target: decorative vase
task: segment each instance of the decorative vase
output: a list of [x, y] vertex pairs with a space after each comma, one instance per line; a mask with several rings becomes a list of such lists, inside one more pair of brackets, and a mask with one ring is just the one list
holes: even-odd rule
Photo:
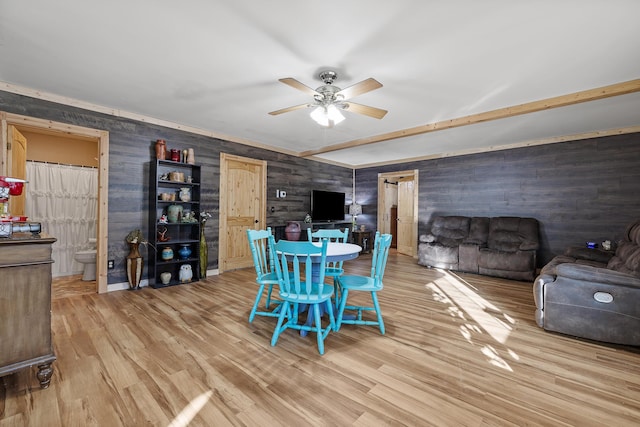
[[164, 272], [160, 274], [160, 276], [162, 284], [167, 285], [170, 283], [172, 275], [170, 272]]
[[182, 161], [183, 163], [187, 163], [187, 159], [188, 151], [189, 150], [185, 149], [182, 152]]
[[143, 267], [144, 263], [142, 258], [139, 252], [139, 243], [129, 243], [130, 251], [126, 258], [127, 270], [127, 276], [130, 290], [139, 290]]
[[184, 260], [188, 259], [192, 252], [192, 251], [189, 244], [182, 244], [180, 250], [179, 248], [178, 253], [181, 259]]
[[170, 160], [175, 161], [180, 161], [180, 150], [176, 149], [171, 149], [170, 152]]
[[287, 226], [285, 228], [285, 234], [286, 240], [293, 241], [298, 241], [300, 237], [301, 231], [301, 227], [298, 221], [290, 221], [288, 223], [287, 221]]
[[184, 206], [178, 205], [170, 205], [167, 209], [167, 218], [169, 223], [177, 223], [182, 221], [183, 207]]
[[180, 188], [179, 197], [180, 200], [184, 202], [189, 202], [191, 199], [190, 188], [186, 187], [188, 188]]
[[168, 261], [173, 259], [173, 255], [174, 255], [172, 248], [168, 246], [167, 246], [162, 249], [161, 256], [164, 261]]
[[193, 147], [188, 149], [187, 159], [187, 163], [190, 164], [195, 164], [195, 156]]
[[161, 160], [165, 160], [166, 158], [166, 141], [162, 139], [158, 139], [155, 145], [155, 150], [157, 159]]
[[201, 279], [206, 277], [207, 268], [208, 264], [208, 250], [206, 240], [205, 238], [204, 225], [202, 222], [200, 230], [200, 241], [199, 243], [200, 247], [199, 258], [200, 256], [199, 268], [200, 274], [199, 276]]

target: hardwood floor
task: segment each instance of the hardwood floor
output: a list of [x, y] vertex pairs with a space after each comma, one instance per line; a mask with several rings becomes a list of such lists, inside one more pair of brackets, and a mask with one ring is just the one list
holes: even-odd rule
[[52, 279], [52, 299], [66, 298], [81, 295], [93, 294], [96, 293], [96, 281], [82, 281], [82, 275], [77, 275], [65, 276]]
[[[303, 339], [293, 331], [283, 333], [276, 347], [269, 346], [276, 319], [259, 317], [250, 325], [247, 320], [256, 289], [253, 269], [244, 269], [209, 278], [199, 283], [168, 288], [59, 297], [53, 300], [53, 336], [57, 359], [50, 388], [41, 391], [33, 370], [0, 379], [0, 426], [180, 426], [324, 425], [328, 426], [429, 425], [443, 426], [534, 425], [565, 426], [625, 426], [640, 425], [640, 349], [595, 343], [546, 332], [535, 326], [531, 284], [424, 268], [406, 256], [392, 254], [389, 258], [384, 290], [379, 295], [387, 330], [383, 337], [375, 327], [345, 326], [327, 337], [325, 356], [319, 356], [314, 333]], [[370, 264], [370, 254], [344, 264], [349, 273], [367, 274]]]

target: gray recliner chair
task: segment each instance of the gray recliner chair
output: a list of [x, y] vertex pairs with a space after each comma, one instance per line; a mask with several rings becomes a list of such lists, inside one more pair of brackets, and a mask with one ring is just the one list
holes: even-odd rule
[[418, 263], [425, 266], [455, 270], [459, 270], [459, 248], [461, 244], [469, 236], [470, 222], [471, 218], [463, 216], [439, 216], [434, 218], [431, 228], [429, 233], [420, 237], [419, 253]]
[[614, 254], [596, 249], [578, 248], [568, 248], [563, 255], [557, 256], [544, 267], [534, 282], [533, 291], [536, 307], [535, 317], [538, 325], [546, 330], [599, 341], [628, 345], [640, 345], [640, 220], [628, 226], [624, 239], [618, 245]]
[[509, 217], [492, 217], [489, 222], [489, 228], [486, 246], [480, 247], [478, 257], [478, 270], [480, 274], [531, 282], [535, 278], [537, 269], [537, 251], [539, 247], [539, 228], [538, 221], [533, 218]]

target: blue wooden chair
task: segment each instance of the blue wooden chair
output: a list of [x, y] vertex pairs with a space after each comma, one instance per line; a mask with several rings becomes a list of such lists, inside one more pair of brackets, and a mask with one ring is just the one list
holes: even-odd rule
[[[327, 241], [323, 239], [321, 246], [317, 246], [310, 242], [280, 240], [276, 245], [279, 261], [276, 267], [282, 269], [279, 273], [281, 278], [279, 296], [283, 302], [277, 324], [272, 337], [271, 345], [275, 346], [281, 333], [288, 328], [316, 333], [319, 353], [324, 355], [324, 340], [330, 331], [335, 328], [335, 321], [331, 301], [334, 290], [333, 286], [324, 283], [326, 263]], [[312, 325], [298, 324], [298, 310], [301, 303], [309, 306], [309, 313], [313, 309], [314, 321]], [[322, 328], [320, 304], [329, 315], [330, 321], [328, 326]]]
[[[307, 228], [308, 239], [310, 242], [322, 239], [327, 239], [328, 241], [344, 243], [348, 242], [349, 231], [347, 227], [343, 230], [337, 229], [320, 229], [314, 232], [312, 232], [311, 228]], [[328, 262], [325, 271], [325, 277], [329, 277], [333, 279], [335, 299], [339, 299], [339, 293], [340, 291], [338, 285], [337, 278], [343, 274], [344, 274], [343, 261], [337, 262]]]
[[[247, 230], [247, 235], [252, 254], [254, 264], [256, 272], [256, 281], [259, 287], [256, 297], [249, 316], [249, 323], [253, 321], [256, 315], [271, 317], [278, 317], [279, 313], [278, 309], [282, 301], [272, 301], [271, 297], [274, 285], [278, 285], [279, 279], [275, 266], [276, 257], [275, 254], [275, 240], [270, 227], [265, 230]], [[267, 287], [266, 301], [264, 310], [258, 310], [260, 302], [265, 291], [265, 287]], [[277, 306], [271, 309], [272, 302]]]
[[[342, 324], [368, 325], [378, 325], [380, 330], [381, 334], [385, 333], [384, 324], [377, 296], [377, 292], [383, 289], [383, 277], [385, 269], [392, 238], [391, 234], [381, 234], [376, 232], [373, 251], [371, 272], [370, 276], [348, 275], [342, 275], [338, 279], [342, 292], [338, 312], [336, 324], [336, 331], [339, 330]], [[347, 304], [349, 293], [352, 291], [361, 291], [370, 292], [373, 306], [349, 305]], [[376, 320], [366, 320], [362, 318], [363, 311], [374, 311], [376, 316]], [[356, 311], [355, 318], [345, 318], [344, 314], [345, 310]]]

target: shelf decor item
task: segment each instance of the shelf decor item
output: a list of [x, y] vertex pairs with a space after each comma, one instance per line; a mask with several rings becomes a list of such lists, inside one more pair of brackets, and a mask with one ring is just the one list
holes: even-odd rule
[[180, 244], [181, 248], [177, 251], [180, 257], [180, 259], [184, 260], [188, 259], [192, 252], [192, 251], [189, 244]]
[[166, 141], [163, 139], [158, 139], [156, 142], [155, 146], [156, 158], [160, 160], [165, 160], [166, 158]]
[[162, 249], [161, 256], [164, 261], [168, 261], [173, 259], [173, 255], [174, 255], [172, 248], [169, 246], [167, 246]]
[[183, 202], [190, 202], [191, 200], [190, 188], [188, 187], [182, 187], [184, 188], [180, 188], [179, 197], [179, 199]]
[[126, 258], [126, 272], [130, 290], [139, 290], [143, 267], [144, 265], [143, 258], [140, 254], [139, 249], [140, 244], [144, 243], [141, 231], [137, 229], [128, 234], [125, 240], [128, 243], [130, 251]]
[[192, 266], [189, 264], [182, 264], [180, 267], [179, 275], [179, 279], [181, 283], [186, 283], [191, 281], [193, 276]]
[[187, 159], [187, 163], [190, 164], [195, 164], [195, 156], [193, 147], [188, 149]]
[[285, 236], [287, 240], [292, 241], [298, 241], [300, 237], [301, 231], [301, 227], [299, 222], [295, 221], [289, 221], [286, 226], [285, 229]]
[[176, 204], [168, 206], [167, 211], [167, 218], [169, 223], [178, 223], [182, 221], [183, 207], [182, 205], [174, 205]]
[[167, 285], [170, 283], [172, 275], [170, 272], [164, 272], [160, 274], [160, 276], [162, 284]]

